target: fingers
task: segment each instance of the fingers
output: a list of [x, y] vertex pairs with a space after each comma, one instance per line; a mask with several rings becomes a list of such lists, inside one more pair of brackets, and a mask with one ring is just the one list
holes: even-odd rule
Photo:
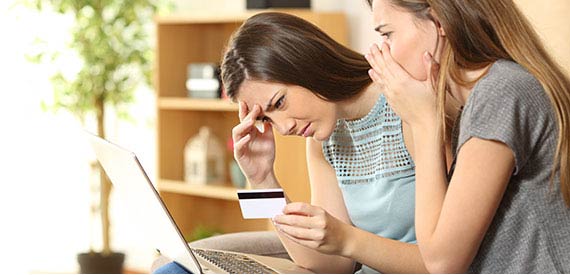
[[[383, 62], [381, 54], [379, 52], [378, 48], [376, 44], [373, 44], [370, 49], [370, 53], [366, 54], [365, 57], [372, 68], [373, 74], [369, 71], [371, 78], [375, 81], [379, 81], [381, 78], [384, 65]], [[376, 76], [376, 78], [372, 78], [374, 76]]]
[[[255, 104], [252, 109], [244, 118], [245, 119], [249, 119], [256, 120], [257, 118], [261, 112], [261, 107], [259, 105]], [[247, 106], [246, 107], [247, 109]]]
[[239, 101], [239, 106], [238, 104], [239, 112], [238, 110], [239, 118], [240, 122], [242, 122], [245, 117], [248, 113], [247, 103], [246, 105], [245, 102], [241, 101]]
[[400, 66], [392, 59], [392, 56], [389, 47], [387, 43], [382, 43], [380, 48], [379, 49], [377, 45], [374, 45], [375, 51], [377, 51], [377, 54], [381, 55], [381, 59], [383, 64], [386, 71], [392, 72], [394, 66], [396, 65]]
[[240, 101], [239, 110], [240, 123], [232, 129], [232, 136], [235, 142], [247, 134], [246, 132], [251, 131], [257, 117], [261, 111], [261, 109], [258, 105], [254, 105], [253, 109], [248, 113], [246, 113], [248, 109], [246, 104]]
[[325, 233], [326, 223], [324, 217], [315, 217], [303, 216], [296, 214], [291, 214], [289, 215], [278, 215], [273, 218], [274, 226], [280, 231], [287, 234], [296, 239], [305, 240], [314, 240], [319, 241], [325, 238]]
[[241, 122], [242, 122], [246, 119], [251, 117], [255, 120], [260, 113], [262, 111], [260, 106], [256, 104], [253, 107], [251, 111], [249, 109], [246, 103], [242, 101], [240, 101], [238, 107], [238, 114], [240, 121]]
[[313, 221], [311, 217], [303, 216], [296, 214], [288, 214], [284, 215], [278, 215], [273, 218], [273, 222], [278, 225], [287, 225], [305, 228], [312, 228]]
[[234, 144], [234, 157], [237, 159], [244, 155], [245, 150], [247, 147], [248, 142], [252, 139], [252, 135], [250, 130], [253, 125], [253, 121], [248, 121], [239, 124], [233, 128], [232, 132], [232, 136]]
[[285, 214], [292, 214], [308, 216], [316, 216], [323, 213], [325, 211], [321, 209], [321, 208], [313, 206], [307, 203], [298, 202], [294, 202], [286, 205], [282, 212]]
[[431, 81], [432, 87], [437, 81], [437, 79], [439, 71], [439, 64], [434, 60], [432, 55], [427, 51], [424, 54], [424, 64], [427, 74], [427, 81]]
[[286, 234], [298, 240], [305, 240], [310, 241], [308, 240], [319, 241], [324, 239], [324, 234], [322, 230], [316, 230], [309, 228], [297, 227], [284, 224], [276, 224], [276, 228], [281, 232]]
[[325, 227], [325, 210], [319, 207], [313, 206], [307, 203], [299, 202], [293, 202], [286, 205], [283, 209], [283, 215], [278, 215], [273, 218], [273, 221], [279, 224], [283, 224], [307, 228], [316, 228], [321, 229]]
[[433, 68], [434, 68], [431, 56], [428, 51], [426, 51], [423, 56], [423, 60], [425, 71], [426, 69], [427, 76], [426, 81], [433, 83], [434, 83], [433, 80]]
[[277, 215], [272, 219], [276, 228], [282, 235], [299, 244], [314, 249], [319, 249], [319, 251], [326, 253], [327, 249], [321, 251], [321, 248], [336, 245], [328, 240], [331, 234], [335, 235], [333, 222], [325, 210], [320, 207], [311, 205], [306, 203], [289, 203], [284, 209], [284, 215]]
[[285, 207], [283, 211], [284, 215], [278, 215], [273, 218], [273, 221], [277, 224], [282, 225], [286, 225], [304, 228], [309, 228], [322, 229], [326, 227], [326, 212], [322, 208], [313, 206], [309, 204], [305, 203], [290, 203]]
[[263, 125], [264, 129], [264, 133], [263, 131], [262, 135], [265, 138], [271, 139], [274, 139], [274, 136], [272, 128], [272, 124], [270, 122], [265, 122]]
[[244, 121], [235, 126], [232, 130], [232, 136], [234, 143], [238, 142], [238, 141], [251, 132], [252, 126], [254, 126], [255, 122], [254, 120], [249, 119], [245, 119]]
[[247, 144], [251, 139], [251, 134], [246, 134], [245, 136], [241, 138], [236, 142], [234, 142], [234, 153], [236, 157], [242, 156]]
[[386, 69], [384, 76], [389, 77], [393, 79], [408, 79], [412, 77], [399, 63], [395, 61], [391, 53], [389, 43], [382, 43], [381, 48], [382, 60]]
[[377, 83], [381, 83], [382, 78], [380, 76], [374, 69], [370, 69], [368, 72], [369, 75], [372, 80]]
[[253, 109], [247, 114], [247, 105], [243, 102], [239, 102], [239, 114], [241, 122], [232, 129], [232, 137], [234, 144], [234, 155], [238, 157], [242, 155], [244, 150], [249, 142], [255, 134], [254, 130], [255, 120], [261, 110], [258, 105], [254, 105]]
[[299, 239], [281, 230], [280, 231], [282, 234], [283, 235], [292, 241], [303, 246], [313, 249], [315, 249], [319, 246], [314, 241], [310, 240]]
[[[381, 73], [385, 70], [387, 69], [384, 60], [383, 54], [377, 44], [373, 44], [370, 48], [370, 54], [373, 58], [373, 60], [377, 68], [376, 70]], [[382, 43], [383, 46], [387, 43]]]

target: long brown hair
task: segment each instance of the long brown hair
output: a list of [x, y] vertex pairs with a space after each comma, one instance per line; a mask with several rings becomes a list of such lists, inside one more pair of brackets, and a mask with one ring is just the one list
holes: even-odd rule
[[[445, 31], [446, 37], [440, 63], [440, 73], [434, 85], [438, 95], [438, 108], [440, 116], [440, 135], [445, 137], [445, 119], [444, 108], [446, 97], [446, 85], [448, 77], [459, 84], [469, 87], [475, 84], [479, 79], [469, 80], [463, 78], [461, 71], [481, 69], [500, 59], [512, 60], [522, 66], [537, 78], [548, 95], [557, 117], [558, 139], [551, 178], [553, 182], [558, 172], [560, 177], [560, 189], [567, 206], [570, 206], [570, 141], [568, 135], [570, 131], [570, 80], [561, 68], [547, 52], [534, 29], [512, 0], [443, 1], [435, 0], [390, 0], [393, 5], [413, 14], [419, 19], [426, 20], [435, 20], [425, 16], [432, 10], [438, 17], [438, 22]], [[370, 7], [373, 0], [367, 0]]]
[[298, 17], [283, 13], [269, 12], [255, 15], [246, 20], [238, 30], [232, 35], [222, 60], [221, 71], [222, 80], [226, 94], [234, 100], [244, 80], [266, 81], [301, 86], [309, 90], [328, 101], [340, 101], [351, 98], [362, 91], [372, 82], [367, 73], [370, 67], [363, 55], [351, 50], [335, 41], [316, 26]]

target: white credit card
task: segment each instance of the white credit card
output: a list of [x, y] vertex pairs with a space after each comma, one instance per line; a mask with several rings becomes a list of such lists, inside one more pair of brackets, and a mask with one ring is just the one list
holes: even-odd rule
[[283, 189], [259, 189], [255, 190], [238, 190], [237, 192], [242, 215], [244, 219], [255, 219], [272, 218], [283, 213], [283, 210], [286, 205], [286, 202]]

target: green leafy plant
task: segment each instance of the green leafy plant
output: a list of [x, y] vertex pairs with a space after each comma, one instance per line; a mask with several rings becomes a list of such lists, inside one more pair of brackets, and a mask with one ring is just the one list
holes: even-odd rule
[[194, 228], [194, 229], [191, 233], [185, 236], [186, 242], [190, 242], [218, 235], [223, 234], [223, 231], [219, 229], [210, 227], [201, 224]]
[[[53, 62], [66, 50], [74, 50], [81, 60], [82, 65], [78, 73], [71, 78], [65, 75], [61, 70], [50, 77], [54, 89], [53, 104], [43, 106], [51, 110], [65, 109], [74, 114], [84, 122], [87, 117], [96, 119], [97, 134], [105, 139], [105, 107], [114, 107], [119, 117], [123, 118], [127, 117], [125, 107], [134, 100], [133, 93], [140, 85], [150, 85], [152, 67], [151, 62], [152, 54], [148, 30], [161, 1], [157, 0], [24, 0], [24, 4], [39, 11], [48, 10], [74, 18], [74, 24], [71, 30], [69, 49], [62, 49], [55, 52], [42, 52], [29, 56], [30, 60], [38, 62]], [[109, 198], [112, 186], [101, 168], [100, 183], [100, 201], [97, 209], [101, 216], [102, 232], [102, 254], [107, 255], [112, 253], [110, 245]], [[93, 243], [90, 250], [93, 251]]]

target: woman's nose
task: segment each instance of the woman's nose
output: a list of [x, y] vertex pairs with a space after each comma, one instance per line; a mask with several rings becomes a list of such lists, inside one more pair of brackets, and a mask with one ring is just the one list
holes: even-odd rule
[[281, 135], [285, 136], [290, 135], [294, 135], [295, 121], [291, 119], [292, 120], [274, 121], [273, 125]]

